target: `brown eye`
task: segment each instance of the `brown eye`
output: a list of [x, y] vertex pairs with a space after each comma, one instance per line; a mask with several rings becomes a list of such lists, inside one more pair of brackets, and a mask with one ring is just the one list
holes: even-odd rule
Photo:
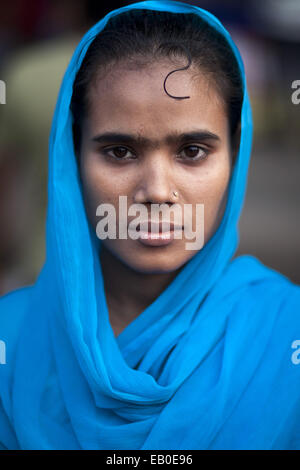
[[121, 146], [114, 146], [116, 147], [111, 147], [107, 149], [104, 149], [104, 152], [111, 157], [117, 160], [126, 160], [130, 159], [135, 158], [128, 148]]
[[194, 145], [189, 145], [191, 146], [186, 146], [183, 150], [183, 158], [189, 159], [192, 160], [199, 160], [205, 158], [207, 154], [205, 150], [201, 147]]
[[113, 149], [112, 150], [117, 158], [121, 158], [121, 159], [125, 157], [128, 151], [127, 148], [123, 147], [116, 147]]

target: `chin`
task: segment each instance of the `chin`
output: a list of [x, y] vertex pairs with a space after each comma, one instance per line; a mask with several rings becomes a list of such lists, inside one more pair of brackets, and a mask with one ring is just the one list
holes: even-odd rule
[[147, 253], [133, 253], [131, 257], [128, 252], [123, 254], [121, 253], [117, 255], [120, 260], [130, 268], [138, 272], [146, 274], [158, 274], [169, 273], [174, 272], [182, 267], [192, 256], [191, 255], [187, 260], [187, 256], [178, 256], [178, 253], [171, 252], [173, 250], [158, 253], [158, 249], [152, 250]]
[[159, 246], [155, 247], [151, 246], [142, 246], [139, 242], [131, 240], [111, 240], [110, 242], [105, 244], [107, 249], [120, 261], [129, 268], [135, 271], [146, 274], [159, 274], [175, 272], [188, 262], [198, 251], [186, 250], [184, 243], [177, 244], [176, 242], [166, 246]]

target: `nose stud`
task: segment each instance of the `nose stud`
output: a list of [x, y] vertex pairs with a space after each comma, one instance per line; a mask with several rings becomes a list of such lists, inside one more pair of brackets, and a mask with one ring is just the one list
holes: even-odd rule
[[173, 193], [174, 197], [178, 197], [178, 192], [177, 191], [173, 191]]

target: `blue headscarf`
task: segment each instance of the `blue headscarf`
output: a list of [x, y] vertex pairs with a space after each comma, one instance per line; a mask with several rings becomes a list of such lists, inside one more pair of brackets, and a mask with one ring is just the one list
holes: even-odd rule
[[[266, 267], [253, 257], [243, 256], [232, 260], [238, 241], [237, 223], [244, 199], [252, 136], [252, 119], [243, 66], [239, 53], [229, 34], [214, 16], [196, 6], [172, 1], [147, 1], [129, 5], [109, 13], [85, 34], [75, 51], [65, 74], [59, 94], [50, 134], [46, 261], [35, 284], [6, 295], [0, 301], [0, 339], [6, 344], [6, 364], [0, 364], [0, 446], [10, 449], [275, 449], [300, 448], [300, 371], [295, 341], [300, 339], [300, 289], [283, 276]], [[90, 44], [112, 16], [134, 8], [197, 14], [225, 36], [237, 58], [243, 79], [244, 93], [241, 121], [241, 139], [237, 161], [231, 178], [227, 205], [222, 221], [213, 237], [185, 266], [164, 292], [116, 337], [110, 325], [97, 243], [88, 223], [79, 182], [79, 175], [73, 148], [70, 103], [75, 76]]]

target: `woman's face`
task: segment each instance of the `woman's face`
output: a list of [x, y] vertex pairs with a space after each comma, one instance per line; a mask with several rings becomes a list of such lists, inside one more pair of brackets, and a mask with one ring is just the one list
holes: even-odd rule
[[[95, 229], [101, 218], [95, 213], [99, 204], [108, 203], [116, 208], [117, 238], [103, 240], [105, 247], [125, 264], [137, 271], [147, 273], [171, 272], [183, 266], [200, 248], [187, 249], [187, 244], [196, 241], [186, 237], [185, 229], [195, 230], [197, 225], [202, 231], [204, 244], [210, 239], [220, 223], [226, 204], [227, 190], [231, 172], [231, 155], [228, 119], [224, 105], [212, 83], [203, 75], [193, 78], [192, 69], [171, 74], [166, 81], [166, 90], [173, 96], [191, 96], [187, 99], [177, 100], [167, 95], [163, 88], [164, 79], [169, 72], [175, 69], [174, 64], [165, 62], [134, 70], [120, 64], [109, 73], [91, 84], [89, 90], [89, 109], [83, 124], [81, 145], [79, 157], [81, 178], [86, 209], [89, 220]], [[119, 217], [119, 196], [126, 196], [128, 209], [132, 204], [142, 204], [147, 211], [147, 220], [151, 220], [151, 204], [165, 204], [170, 207], [177, 203], [182, 215], [182, 236], [165, 242], [146, 242], [140, 239], [132, 239], [129, 235], [124, 239], [118, 239]], [[197, 204], [204, 206], [204, 226], [200, 226], [196, 211]], [[192, 208], [191, 217], [183, 217], [187, 204]], [[140, 214], [126, 216], [128, 224]], [[168, 219], [166, 214], [159, 221]], [[115, 137], [107, 134], [120, 134]], [[173, 191], [179, 193], [176, 198]]]

